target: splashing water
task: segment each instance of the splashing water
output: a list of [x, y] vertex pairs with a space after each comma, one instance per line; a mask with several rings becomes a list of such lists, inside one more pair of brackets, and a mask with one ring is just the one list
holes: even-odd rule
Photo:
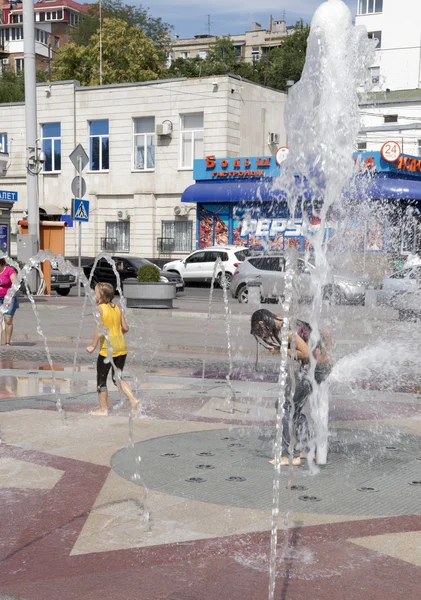
[[[290, 221], [295, 218], [297, 207], [301, 204], [304, 224], [307, 229], [307, 238], [313, 248], [315, 268], [311, 278], [314, 291], [310, 321], [312, 331], [309, 343], [310, 355], [310, 377], [313, 389], [310, 399], [311, 414], [315, 424], [316, 438], [313, 442], [313, 451], [317, 445], [317, 462], [326, 463], [327, 450], [328, 385], [317, 386], [315, 379], [316, 362], [313, 353], [320, 336], [319, 327], [322, 305], [322, 289], [329, 279], [330, 269], [327, 257], [327, 246], [324, 242], [326, 218], [332, 206], [340, 201], [348, 184], [352, 179], [354, 167], [352, 156], [354, 145], [360, 126], [357, 91], [367, 76], [367, 69], [373, 63], [375, 43], [368, 39], [366, 28], [353, 26], [351, 12], [342, 0], [329, 0], [319, 6], [312, 20], [307, 49], [306, 61], [300, 81], [291, 88], [287, 101], [285, 119], [290, 151], [278, 184], [287, 190]], [[280, 415], [278, 410], [276, 425], [277, 438], [276, 445], [274, 488], [274, 497], [269, 578], [269, 600], [274, 600], [276, 575], [277, 529], [277, 515], [279, 511], [279, 493]], [[287, 368], [286, 349], [281, 349], [281, 371], [279, 381], [279, 397], [283, 400]], [[310, 194], [313, 198], [311, 216], [317, 215], [321, 224], [310, 237], [310, 217], [304, 205]], [[286, 302], [284, 318], [289, 322], [294, 322]], [[285, 524], [285, 538], [288, 536], [289, 521], [287, 517]]]

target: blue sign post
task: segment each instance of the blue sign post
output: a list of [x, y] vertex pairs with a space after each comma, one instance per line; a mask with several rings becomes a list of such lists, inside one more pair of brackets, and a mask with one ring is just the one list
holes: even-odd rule
[[72, 213], [72, 217], [74, 221], [85, 222], [89, 222], [89, 200], [77, 199], [73, 199]]

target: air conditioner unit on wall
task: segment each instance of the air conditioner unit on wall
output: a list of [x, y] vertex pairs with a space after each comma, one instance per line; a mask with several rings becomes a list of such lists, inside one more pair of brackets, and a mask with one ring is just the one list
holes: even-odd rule
[[167, 120], [161, 124], [157, 124], [156, 127], [155, 132], [157, 136], [171, 136], [173, 127], [171, 121]]
[[188, 208], [185, 206], [175, 206], [173, 211], [175, 216], [183, 216], [183, 217], [188, 215]]
[[279, 144], [279, 134], [275, 133], [269, 133], [268, 136], [268, 144], [270, 145], [275, 144]]
[[3, 58], [1, 59], [2, 65], [9, 65], [9, 58]]

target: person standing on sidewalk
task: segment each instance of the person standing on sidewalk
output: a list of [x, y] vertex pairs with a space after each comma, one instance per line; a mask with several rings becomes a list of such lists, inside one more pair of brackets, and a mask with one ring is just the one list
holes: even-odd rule
[[[0, 305], [4, 304], [4, 299], [7, 293], [10, 289], [17, 276], [15, 271], [11, 266], [7, 265], [5, 258], [0, 258]], [[5, 344], [7, 347], [11, 346], [11, 341], [13, 330], [13, 317], [18, 307], [16, 293], [12, 299], [7, 311], [3, 315], [5, 326]]]
[[119, 307], [112, 302], [115, 293], [112, 285], [108, 283], [98, 283], [95, 288], [95, 295], [104, 328], [108, 331], [108, 338], [111, 346], [113, 366], [108, 357], [108, 342], [104, 335], [100, 337], [98, 325], [96, 325], [92, 343], [86, 349], [88, 353], [94, 352], [100, 341], [100, 348], [97, 363], [97, 387], [99, 403], [99, 409], [90, 412], [93, 416], [108, 416], [108, 399], [107, 380], [110, 369], [112, 368], [112, 380], [116, 384], [114, 365], [119, 371], [118, 375], [120, 382], [121, 389], [128, 399], [133, 412], [138, 408], [139, 404], [130, 387], [121, 377], [128, 352], [125, 341], [124, 336], [129, 330], [126, 320]]

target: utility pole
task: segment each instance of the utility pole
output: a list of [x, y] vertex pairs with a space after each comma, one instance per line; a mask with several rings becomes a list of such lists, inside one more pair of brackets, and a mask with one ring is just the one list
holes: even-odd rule
[[[28, 216], [28, 248], [30, 256], [39, 251], [39, 210], [37, 188], [37, 179], [39, 171], [39, 150], [37, 144], [37, 109], [36, 86], [36, 72], [34, 10], [33, 0], [23, 0], [22, 6], [23, 14], [24, 49], [24, 73], [25, 97], [26, 141], [27, 175], [26, 173]], [[36, 286], [36, 276], [34, 276], [35, 282]]]

